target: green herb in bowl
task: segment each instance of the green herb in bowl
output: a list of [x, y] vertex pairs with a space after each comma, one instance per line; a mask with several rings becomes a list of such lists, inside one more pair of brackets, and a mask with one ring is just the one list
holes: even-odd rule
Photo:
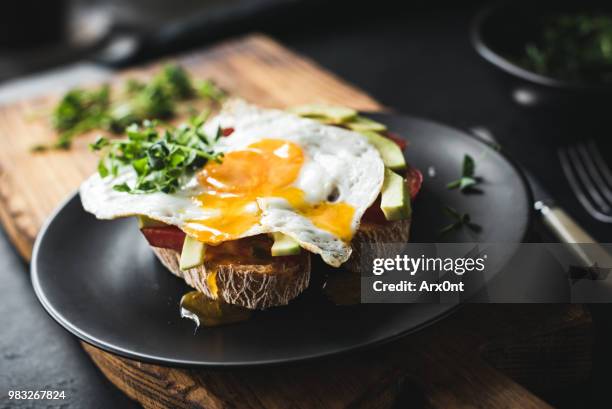
[[543, 17], [542, 26], [532, 41], [527, 42], [524, 48], [524, 53], [515, 59], [518, 64], [524, 68], [539, 74], [566, 81], [581, 83], [608, 84], [612, 83], [612, 16], [604, 14], [588, 13], [571, 14], [561, 13]]

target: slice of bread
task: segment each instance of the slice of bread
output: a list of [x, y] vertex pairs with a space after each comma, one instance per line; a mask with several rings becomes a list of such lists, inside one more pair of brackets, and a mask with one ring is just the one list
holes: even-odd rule
[[[311, 267], [311, 254], [305, 250], [299, 256], [278, 257], [264, 257], [240, 256], [241, 250], [234, 247], [226, 248], [222, 255], [216, 249], [217, 255], [207, 259], [203, 265], [184, 271], [179, 268], [180, 252], [171, 249], [152, 247], [156, 255], [165, 267], [177, 276], [183, 278], [190, 286], [212, 298], [220, 298], [226, 302], [250, 309], [264, 309], [275, 306], [286, 305], [309, 286]], [[362, 243], [376, 243], [407, 242], [409, 237], [410, 219], [381, 224], [363, 223], [352, 241], [353, 252], [350, 259], [341, 267], [352, 272], [358, 272], [360, 265], [360, 253]], [[252, 241], [245, 244], [252, 245]]]
[[250, 309], [264, 309], [275, 306], [285, 305], [308, 287], [310, 276], [310, 253], [303, 251], [301, 255], [288, 257], [276, 257], [268, 261], [255, 264], [230, 263], [211, 260], [198, 267], [183, 271], [179, 267], [180, 253], [172, 249], [152, 247], [156, 255], [165, 267], [169, 269], [172, 273], [184, 279], [188, 285], [214, 299], [219, 298], [228, 303], [238, 305]]
[[352, 251], [351, 256], [348, 261], [340, 267], [344, 269], [358, 274], [361, 270], [363, 244], [369, 243], [368, 250], [373, 252], [376, 257], [393, 257], [395, 254], [387, 254], [391, 249], [385, 248], [385, 244], [390, 243], [405, 243], [409, 241], [410, 233], [411, 219], [404, 219], [406, 220], [388, 221], [383, 224], [362, 222], [358, 230], [351, 243]]

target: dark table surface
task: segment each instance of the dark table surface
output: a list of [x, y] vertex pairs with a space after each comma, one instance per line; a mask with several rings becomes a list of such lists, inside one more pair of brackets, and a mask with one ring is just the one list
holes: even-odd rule
[[[0, 232], [0, 328], [2, 328], [0, 339], [0, 408], [133, 408], [140, 407], [126, 397], [101, 375], [79, 344], [79, 342], [51, 319], [38, 303], [31, 286], [28, 267], [11, 246], [5, 234]], [[66, 400], [48, 401], [9, 400], [7, 394], [9, 390], [54, 390], [65, 391]]]
[[[556, 130], [551, 126], [551, 135], [541, 135], [528, 113], [513, 103], [500, 87], [493, 72], [472, 50], [468, 36], [469, 24], [475, 10], [474, 6], [464, 10], [421, 8], [404, 11], [397, 9], [373, 15], [359, 13], [346, 19], [328, 19], [310, 24], [301, 20], [296, 30], [289, 30], [292, 21], [263, 27], [250, 27], [266, 31], [281, 41], [361, 88], [386, 105], [398, 111], [430, 118], [461, 128], [486, 127], [498, 138], [503, 148], [540, 177], [567, 210], [601, 241], [610, 241], [612, 230], [591, 219], [572, 196], [562, 175], [550, 140]], [[46, 407], [127, 408], [136, 407], [102, 376], [79, 346], [78, 342], [50, 319], [38, 304], [31, 289], [27, 266], [17, 255], [4, 234], [0, 234], [0, 325], [2, 331], [0, 338], [0, 407]], [[66, 391], [67, 400], [37, 404], [30, 401], [7, 401], [6, 391], [10, 389], [57, 389]]]

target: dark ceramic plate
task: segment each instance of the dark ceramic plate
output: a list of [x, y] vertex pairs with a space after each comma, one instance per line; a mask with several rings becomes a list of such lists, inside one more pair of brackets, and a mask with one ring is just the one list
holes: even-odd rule
[[[307, 291], [289, 306], [256, 313], [250, 321], [225, 327], [202, 328], [195, 333], [193, 322], [179, 318], [178, 304], [182, 295], [189, 290], [183, 281], [170, 274], [157, 261], [132, 220], [99, 221], [82, 209], [78, 195], [74, 195], [60, 208], [43, 228], [36, 242], [32, 264], [32, 279], [36, 293], [44, 307], [61, 325], [86, 342], [111, 352], [135, 359], [169, 365], [204, 366], [234, 366], [276, 364], [308, 360], [371, 347], [423, 328], [450, 312], [454, 306], [434, 304], [405, 305], [397, 304], [337, 307], [327, 301], [316, 291]], [[436, 241], [438, 230], [449, 222], [440, 209], [446, 204], [469, 214], [483, 227], [482, 233], [456, 232], [444, 239], [451, 241], [521, 242], [527, 230], [530, 219], [531, 198], [523, 178], [512, 163], [501, 154], [462, 132], [431, 122], [405, 116], [376, 114], [372, 116], [411, 141], [406, 154], [410, 163], [425, 171], [425, 183], [414, 207], [413, 242]], [[446, 182], [457, 177], [466, 152], [477, 159], [478, 173], [484, 176], [483, 194], [465, 195], [445, 189]], [[426, 175], [429, 167], [435, 168], [435, 179]]]

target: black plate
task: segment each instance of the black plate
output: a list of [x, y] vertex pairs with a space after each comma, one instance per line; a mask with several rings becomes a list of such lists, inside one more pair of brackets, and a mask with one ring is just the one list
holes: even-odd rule
[[[170, 274], [157, 261], [132, 220], [99, 221], [82, 209], [78, 195], [74, 195], [59, 209], [42, 229], [35, 245], [32, 264], [32, 280], [36, 293], [44, 307], [61, 325], [83, 340], [108, 351], [131, 358], [169, 365], [206, 366], [232, 366], [277, 364], [323, 357], [373, 346], [420, 329], [449, 313], [454, 306], [433, 304], [407, 305], [396, 304], [335, 307], [315, 292], [306, 292], [289, 306], [256, 313], [251, 321], [226, 327], [202, 328], [195, 334], [193, 322], [179, 318], [178, 304], [181, 297], [188, 289], [184, 282]], [[449, 222], [440, 209], [446, 204], [473, 215], [474, 221], [483, 227], [482, 233], [455, 232], [446, 241], [521, 242], [529, 226], [531, 199], [523, 178], [512, 163], [499, 153], [462, 132], [427, 121], [404, 116], [374, 114], [373, 116], [410, 141], [407, 156], [410, 162], [425, 172], [425, 183], [414, 207], [415, 218], [413, 236], [415, 242], [436, 241], [438, 230]], [[463, 156], [467, 153], [477, 159], [478, 173], [484, 176], [483, 194], [466, 195], [445, 189], [446, 182], [459, 176]], [[435, 179], [426, 175], [432, 165], [435, 169]]]

